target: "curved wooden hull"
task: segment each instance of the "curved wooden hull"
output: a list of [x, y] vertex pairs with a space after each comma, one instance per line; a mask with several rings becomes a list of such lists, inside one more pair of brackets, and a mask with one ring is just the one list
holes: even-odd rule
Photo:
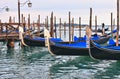
[[120, 60], [120, 49], [118, 50], [119, 49], [115, 50], [109, 48], [111, 47], [104, 47], [106, 48], [97, 46], [91, 41], [90, 44], [90, 48], [91, 46], [90, 51], [92, 52], [90, 52], [92, 57], [97, 59], [108, 60]]
[[26, 44], [29, 46], [43, 46], [44, 48], [45, 44], [45, 41], [41, 40], [34, 40], [31, 38], [24, 38], [25, 45]]
[[[55, 55], [61, 55], [74, 56], [88, 56], [89, 55], [89, 51], [88, 48], [83, 47], [85, 48], [80, 48], [68, 47], [58, 46], [51, 42], [50, 43], [50, 51]], [[61, 42], [62, 45], [64, 42]], [[65, 43], [66, 45], [66, 42]]]
[[[45, 38], [40, 37], [36, 37], [32, 38], [28, 36], [29, 37], [24, 37], [24, 41], [26, 45], [27, 44], [29, 46], [38, 46], [45, 47]], [[50, 40], [57, 42], [62, 41], [60, 38], [50, 38]]]
[[79, 56], [88, 56], [89, 54], [88, 53], [88, 49], [86, 48], [76, 49], [68, 48], [64, 48], [55, 46], [51, 46], [51, 49], [50, 49], [53, 54], [58, 55], [66, 55], [77, 56], [81, 55]]

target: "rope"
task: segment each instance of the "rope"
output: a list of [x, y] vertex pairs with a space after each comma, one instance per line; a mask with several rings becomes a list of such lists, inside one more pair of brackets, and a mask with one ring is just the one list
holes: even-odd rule
[[49, 53], [52, 55], [55, 55], [51, 52], [50, 47], [50, 35], [49, 31], [45, 28], [44, 27], [44, 32], [45, 42], [45, 46], [49, 47], [48, 48]]
[[86, 40], [88, 43], [89, 48], [88, 46], [88, 48], [90, 57], [94, 60], [99, 60], [95, 58], [94, 58], [91, 53], [91, 51], [90, 47], [91, 49], [90, 44], [90, 38]]
[[47, 38], [48, 48], [48, 50], [51, 55], [56, 55], [52, 53], [50, 49], [50, 42], [49, 38]]
[[29, 45], [25, 44], [22, 33], [21, 32], [19, 33], [21, 42], [24, 46], [28, 46]]
[[90, 46], [90, 40], [92, 33], [91, 29], [88, 27], [86, 27], [86, 34], [87, 38], [86, 41], [86, 45], [88, 48], [90, 57], [94, 60], [95, 60], [97, 59], [93, 57], [91, 53]]
[[25, 44], [23, 37], [23, 28], [19, 26], [19, 38], [21, 41], [21, 43], [25, 46], [29, 46]]

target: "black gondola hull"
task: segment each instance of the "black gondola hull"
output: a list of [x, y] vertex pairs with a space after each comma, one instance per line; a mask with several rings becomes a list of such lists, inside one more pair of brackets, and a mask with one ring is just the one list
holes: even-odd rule
[[75, 56], [88, 56], [89, 54], [89, 49], [87, 48], [76, 48], [68, 47], [64, 47], [52, 45], [50, 45], [50, 50], [53, 54], [58, 55], [62, 55]]
[[45, 45], [45, 41], [40, 40], [36, 41], [38, 40], [33, 40], [29, 38], [24, 38], [25, 45], [26, 44], [29, 46], [39, 46], [44, 47]]
[[91, 40], [90, 45], [91, 49], [90, 47], [90, 53], [92, 57], [96, 59], [109, 60], [120, 60], [120, 51], [119, 50], [115, 50], [104, 48], [100, 48], [96, 46], [95, 47], [95, 43], [94, 45], [92, 41]]

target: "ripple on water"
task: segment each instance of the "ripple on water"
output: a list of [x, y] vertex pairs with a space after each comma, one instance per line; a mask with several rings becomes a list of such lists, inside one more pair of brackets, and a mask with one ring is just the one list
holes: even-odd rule
[[108, 78], [116, 79], [114, 78], [119, 79], [120, 77], [119, 72], [120, 74], [120, 62], [118, 61], [116, 61], [94, 60], [89, 57], [75, 56], [51, 56], [48, 52], [46, 48], [42, 47], [26, 47], [22, 48], [18, 46], [17, 46], [13, 49], [7, 49], [6, 46], [2, 45], [1, 47], [0, 45], [0, 79], [110, 79]]

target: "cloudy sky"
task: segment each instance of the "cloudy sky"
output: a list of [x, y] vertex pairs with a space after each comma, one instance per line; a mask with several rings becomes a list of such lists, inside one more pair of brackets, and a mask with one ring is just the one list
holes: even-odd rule
[[[98, 17], [98, 24], [100, 24], [104, 22], [106, 24], [110, 24], [110, 13], [113, 12], [115, 20], [116, 18], [116, 1], [118, 0], [31, 0], [32, 4], [32, 7], [30, 8], [27, 7], [27, 5], [22, 6], [21, 9], [21, 13], [23, 13], [26, 17], [26, 19], [28, 14], [31, 14], [31, 21], [37, 21], [37, 18], [40, 13], [41, 17], [41, 22], [43, 22], [46, 16], [50, 16], [50, 14], [53, 10], [55, 17], [56, 15], [58, 22], [60, 17], [61, 18], [62, 18], [63, 23], [64, 21], [68, 22], [68, 12], [71, 11], [71, 17], [74, 17], [75, 19], [76, 24], [78, 21], [78, 17], [81, 17], [82, 19], [82, 23], [84, 24], [88, 24], [89, 22], [89, 11], [90, 7], [93, 8], [93, 25], [94, 23], [94, 18], [96, 14]], [[7, 22], [8, 21], [8, 17], [11, 16], [16, 17], [16, 22], [17, 20], [17, 6], [18, 0], [0, 0], [0, 8], [5, 7], [3, 6], [7, 6], [11, 9], [10, 10], [9, 12], [5, 12], [4, 10], [0, 11], [0, 20], [1, 18], [3, 22]], [[21, 3], [23, 3], [27, 0], [20, 0]]]

